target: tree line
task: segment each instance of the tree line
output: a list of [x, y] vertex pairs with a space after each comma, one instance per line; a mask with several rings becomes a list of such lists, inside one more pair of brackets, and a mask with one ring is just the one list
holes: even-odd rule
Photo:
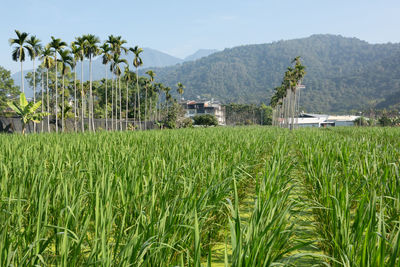
[[[21, 93], [25, 93], [24, 87], [23, 64], [28, 55], [33, 65], [33, 73], [28, 73], [27, 78], [33, 89], [33, 104], [37, 103], [37, 98], [40, 96], [41, 112], [47, 114], [47, 131], [50, 132], [50, 119], [55, 118], [55, 131], [59, 133], [59, 120], [61, 129], [64, 133], [66, 117], [74, 117], [74, 131], [84, 131], [87, 126], [89, 131], [96, 132], [95, 119], [101, 118], [105, 119], [105, 130], [122, 130], [124, 123], [127, 130], [129, 121], [133, 119], [133, 127], [140, 129], [147, 129], [145, 121], [158, 121], [159, 123], [168, 118], [169, 107], [176, 101], [171, 94], [171, 88], [155, 81], [156, 73], [152, 70], [147, 70], [144, 77], [139, 75], [139, 68], [144, 64], [141, 55], [143, 49], [138, 46], [126, 47], [127, 41], [120, 36], [109, 35], [102, 43], [97, 35], [89, 34], [77, 37], [69, 45], [59, 38], [52, 36], [50, 42], [44, 46], [36, 36], [15, 30], [16, 37], [9, 40], [12, 49], [12, 59], [21, 64]], [[92, 81], [92, 59], [101, 56], [105, 71], [104, 78], [100, 81]], [[127, 60], [122, 58], [122, 54], [134, 53], [133, 64], [135, 71], [130, 70]], [[84, 81], [84, 60], [89, 60], [89, 81]], [[177, 92], [182, 97], [185, 87], [180, 81], [177, 85]], [[81, 76], [79, 80], [76, 70], [80, 67]], [[37, 59], [40, 63], [37, 69], [35, 65]], [[111, 73], [111, 77], [107, 77], [108, 69]], [[46, 130], [43, 123], [41, 132]]]

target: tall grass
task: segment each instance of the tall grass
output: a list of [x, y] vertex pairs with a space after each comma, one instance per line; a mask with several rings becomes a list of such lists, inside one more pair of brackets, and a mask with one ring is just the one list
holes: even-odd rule
[[321, 239], [320, 248], [331, 258], [330, 265], [335, 266], [398, 266], [400, 252], [399, 248], [400, 220], [400, 178], [398, 169], [400, 157], [400, 129], [372, 129], [364, 130], [351, 128], [332, 131], [302, 131], [297, 135], [301, 161], [304, 169], [304, 182], [306, 186], [309, 205], [313, 207], [313, 214], [315, 221], [315, 230]]
[[[396, 129], [369, 129], [341, 128], [329, 130], [302, 129], [294, 132], [273, 128], [252, 127], [244, 128], [191, 129], [175, 131], [120, 132], [87, 134], [0, 136], [0, 266], [58, 265], [63, 266], [187, 266], [214, 265], [213, 246], [217, 243], [224, 243], [225, 251], [222, 261], [225, 265], [250, 266], [296, 265], [296, 259], [302, 255], [302, 246], [312, 240], [318, 240], [315, 244], [323, 252], [326, 263], [335, 266], [399, 266], [400, 202], [400, 131]], [[294, 212], [303, 206], [310, 209], [314, 232], [307, 240], [296, 234], [299, 230]], [[304, 195], [306, 200], [300, 204], [295, 197], [296, 193]], [[244, 205], [250, 214], [243, 214]], [[225, 242], [227, 234], [231, 240]]]
[[[219, 228], [227, 223], [225, 200], [233, 196], [232, 179], [240, 177], [240, 170], [258, 163], [266, 150], [261, 128], [255, 131], [222, 129], [212, 131], [201, 129], [195, 130], [131, 133], [108, 133], [79, 135], [73, 134], [57, 135], [1, 136], [2, 148], [0, 152], [1, 197], [0, 237], [1, 265], [33, 265], [41, 263], [63, 265], [107, 265], [158, 266], [166, 263], [179, 264], [183, 260], [187, 266], [199, 262], [199, 253], [204, 254], [209, 243], [208, 236], [218, 240]], [[203, 248], [199, 252], [200, 238]], [[193, 235], [194, 229], [201, 234]]]

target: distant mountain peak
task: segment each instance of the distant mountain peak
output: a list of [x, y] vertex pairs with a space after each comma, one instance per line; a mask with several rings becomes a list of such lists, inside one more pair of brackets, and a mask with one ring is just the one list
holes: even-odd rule
[[199, 59], [203, 57], [206, 57], [219, 51], [215, 49], [200, 49], [193, 53], [193, 54], [188, 56], [184, 58], [184, 61], [193, 61]]

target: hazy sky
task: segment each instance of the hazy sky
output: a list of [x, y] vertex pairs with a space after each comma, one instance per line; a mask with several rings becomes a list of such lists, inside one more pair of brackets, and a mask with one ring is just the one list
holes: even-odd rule
[[[19, 64], [11, 60], [11, 49], [7, 40], [15, 35], [14, 29], [34, 34], [46, 44], [52, 35], [70, 43], [77, 36], [88, 33], [97, 34], [103, 41], [109, 34], [120, 35], [127, 40], [130, 46], [150, 47], [182, 58], [202, 48], [222, 49], [244, 44], [265, 43], [279, 40], [306, 37], [312, 34], [325, 33], [338, 34], [348, 37], [356, 37], [372, 43], [400, 42], [400, 0], [239, 0], [166, 0], [130, 1], [114, 0], [110, 1], [96, 0], [65, 1], [55, 0], [0, 0], [0, 65], [15, 72], [19, 70]], [[27, 63], [24, 68], [29, 69], [32, 63]]]

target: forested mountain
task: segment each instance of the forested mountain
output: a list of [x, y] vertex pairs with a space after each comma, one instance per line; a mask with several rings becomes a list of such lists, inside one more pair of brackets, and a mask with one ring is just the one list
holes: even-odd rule
[[184, 97], [188, 99], [198, 97], [215, 98], [224, 102], [253, 103], [268, 102], [273, 93], [273, 88], [279, 86], [286, 68], [291, 64], [291, 60], [297, 56], [301, 56], [308, 72], [304, 81], [306, 89], [301, 92], [301, 106], [303, 110], [310, 112], [340, 112], [364, 109], [370, 107], [386, 107], [400, 103], [399, 95], [400, 87], [400, 44], [370, 44], [355, 38], [348, 38], [332, 35], [314, 35], [307, 38], [263, 44], [241, 46], [219, 52], [193, 62], [187, 62], [174, 66], [155, 69], [158, 80], [172, 87], [179, 81], [186, 85]]

